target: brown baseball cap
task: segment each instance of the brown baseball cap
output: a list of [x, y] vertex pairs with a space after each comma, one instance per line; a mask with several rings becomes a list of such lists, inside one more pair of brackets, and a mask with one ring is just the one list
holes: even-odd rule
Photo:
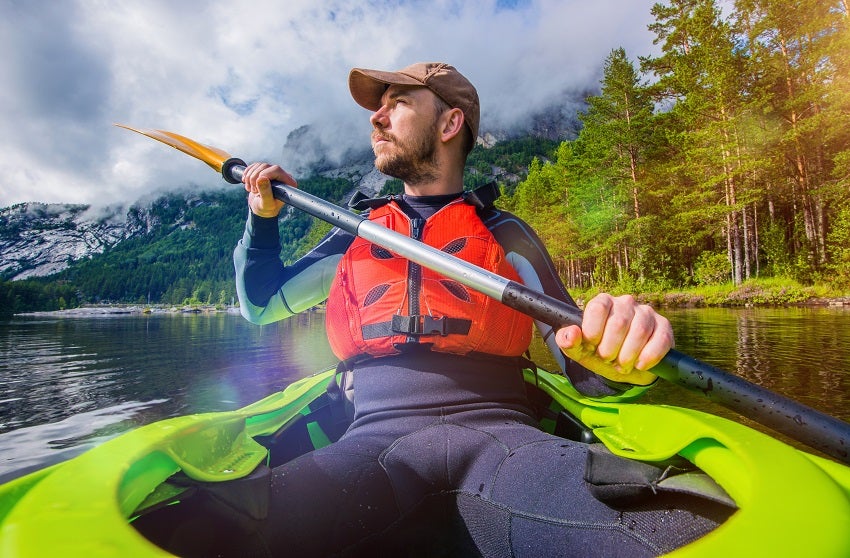
[[389, 85], [423, 86], [429, 89], [453, 108], [459, 108], [463, 112], [466, 124], [471, 131], [473, 145], [477, 137], [480, 115], [479, 97], [476, 90], [470, 81], [451, 65], [439, 62], [429, 62], [414, 64], [394, 72], [356, 68], [352, 69], [349, 75], [349, 87], [352, 96], [357, 103], [368, 110], [377, 111], [381, 106], [381, 97]]

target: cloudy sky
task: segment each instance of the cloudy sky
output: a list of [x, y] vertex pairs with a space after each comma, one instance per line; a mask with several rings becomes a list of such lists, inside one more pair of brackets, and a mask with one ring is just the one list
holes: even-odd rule
[[168, 187], [215, 188], [225, 185], [207, 166], [161, 144], [113, 126], [118, 123], [177, 132], [247, 160], [289, 161], [294, 155], [283, 150], [288, 133], [308, 123], [335, 149], [368, 145], [368, 113], [351, 101], [346, 84], [350, 67], [397, 69], [416, 61], [437, 60], [452, 62], [477, 85], [482, 101], [482, 129], [509, 126], [556, 96], [598, 85], [601, 63], [612, 49], [623, 46], [631, 58], [656, 52], [649, 30], [651, 0], [226, 0], [0, 0], [0, 175], [0, 208], [23, 201], [87, 203], [97, 206], [127, 204]]

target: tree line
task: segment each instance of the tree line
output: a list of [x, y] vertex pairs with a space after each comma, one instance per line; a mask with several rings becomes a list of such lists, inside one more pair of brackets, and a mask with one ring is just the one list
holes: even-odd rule
[[737, 285], [752, 277], [788, 277], [807, 284], [823, 281], [850, 287], [850, 61], [847, 0], [736, 0], [725, 14], [714, 0], [674, 0], [653, 6], [654, 22], [650, 26], [661, 54], [631, 60], [622, 48], [614, 49], [605, 61], [600, 93], [588, 99], [578, 138], [561, 143], [550, 162], [534, 161], [526, 178], [503, 203], [535, 227], [548, 245], [568, 286], [584, 288], [618, 286], [628, 289], [666, 289], [730, 281]]

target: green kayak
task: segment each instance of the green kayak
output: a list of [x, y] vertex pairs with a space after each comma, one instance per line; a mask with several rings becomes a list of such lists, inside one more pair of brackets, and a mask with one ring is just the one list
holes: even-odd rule
[[[326, 389], [333, 369], [295, 382], [283, 391], [236, 411], [201, 414], [167, 419], [130, 431], [70, 460], [0, 485], [0, 555], [21, 558], [59, 555], [68, 557], [171, 556], [134, 527], [167, 505], [177, 505], [191, 498], [196, 486], [237, 487], [233, 492], [263, 494], [250, 486], [253, 473], [261, 465], [281, 463], [311, 449], [328, 444], [341, 434], [339, 415], [333, 411]], [[736, 507], [726, 522], [707, 535], [669, 554], [676, 557], [759, 556], [850, 556], [850, 467], [801, 451], [756, 430], [707, 413], [670, 406], [592, 401], [580, 395], [563, 376], [527, 369], [526, 379], [541, 410], [541, 427], [560, 436], [601, 442], [612, 454], [645, 463], [687, 462], [693, 466], [684, 484]]]

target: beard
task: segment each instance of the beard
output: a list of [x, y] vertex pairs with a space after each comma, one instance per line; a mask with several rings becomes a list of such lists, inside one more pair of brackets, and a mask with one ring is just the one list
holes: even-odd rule
[[436, 129], [432, 126], [426, 126], [420, 133], [403, 140], [392, 134], [378, 130], [373, 133], [373, 137], [378, 137], [389, 141], [389, 145], [385, 144], [380, 152], [375, 151], [375, 167], [384, 174], [399, 179], [410, 185], [414, 185], [432, 181], [438, 177], [436, 158]]

